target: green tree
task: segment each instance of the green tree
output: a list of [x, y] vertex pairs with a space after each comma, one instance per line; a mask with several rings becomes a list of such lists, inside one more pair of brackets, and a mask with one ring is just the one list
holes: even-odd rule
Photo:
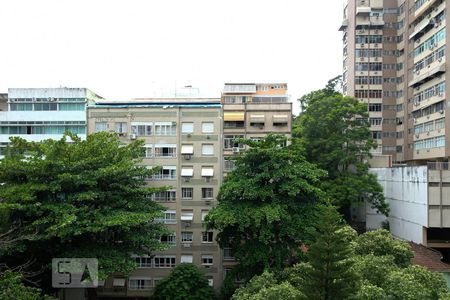
[[324, 176], [324, 172], [307, 162], [297, 149], [293, 146], [281, 147], [286, 141], [285, 137], [275, 136], [268, 136], [264, 141], [258, 142], [246, 141], [251, 147], [242, 156], [237, 158], [235, 170], [227, 175], [218, 195], [218, 205], [210, 211], [206, 219], [207, 227], [219, 230], [217, 241], [221, 247], [231, 247], [240, 269], [248, 273], [243, 275], [249, 277], [255, 274], [260, 274], [266, 269], [281, 269], [293, 263], [300, 252], [299, 244], [307, 238], [307, 229], [313, 218], [312, 212], [315, 210], [322, 193], [316, 186], [320, 179]]
[[406, 268], [392, 272], [388, 275], [384, 289], [390, 299], [406, 300], [425, 299], [439, 299], [444, 297], [448, 297], [448, 289], [445, 281], [442, 275], [438, 273], [429, 271], [423, 267], [417, 266], [410, 266]]
[[371, 284], [365, 281], [361, 284], [361, 285], [354, 298], [356, 300], [387, 300], [389, 299], [386, 294], [384, 290], [380, 287]]
[[204, 274], [200, 272], [198, 268], [195, 265], [187, 263], [182, 263], [176, 267], [171, 271], [170, 275], [163, 279], [156, 287], [153, 296], [154, 300], [210, 300], [215, 298], [214, 290], [208, 285], [208, 281]]
[[406, 267], [410, 265], [413, 255], [414, 255], [409, 244], [407, 242], [399, 240], [393, 238], [390, 232], [384, 229], [381, 229], [373, 231], [367, 232], [359, 236], [356, 240], [355, 252], [359, 255], [367, 255], [384, 256], [388, 255], [393, 257], [395, 264], [400, 267]]
[[369, 284], [374, 286], [381, 287], [383, 286], [386, 280], [386, 275], [398, 269], [394, 261], [394, 257], [390, 255], [380, 256], [376, 256], [372, 254], [368, 254], [364, 255], [358, 255], [353, 258], [355, 262], [354, 267], [355, 273], [362, 279]]
[[[148, 196], [160, 189], [150, 188], [144, 179], [150, 177], [155, 171], [137, 165], [141, 160], [142, 142], [138, 141], [123, 146], [115, 135], [107, 133], [99, 133], [88, 136], [84, 142], [74, 135], [68, 133], [60, 140], [47, 140], [40, 143], [29, 142], [15, 137], [4, 158], [0, 162], [0, 213], [6, 213], [8, 220], [0, 230], [0, 259], [10, 265], [25, 264], [35, 271], [44, 270], [46, 275], [40, 275], [41, 279], [49, 278], [49, 266], [53, 257], [94, 257], [99, 259], [99, 277], [104, 278], [112, 272], [128, 273], [137, 267], [129, 253], [149, 253], [163, 248], [159, 241], [160, 236], [168, 232], [164, 225], [153, 221], [162, 214], [162, 206], [149, 200]], [[48, 280], [43, 286], [49, 287]]]
[[20, 273], [16, 273], [8, 270], [0, 274], [0, 299], [5, 300], [55, 300], [57, 299], [47, 295], [43, 295], [42, 291], [40, 289], [26, 286], [22, 283], [22, 277]]
[[322, 299], [326, 300], [337, 299], [346, 299], [353, 294], [356, 288], [357, 275], [354, 271], [352, 258], [353, 254], [351, 245], [347, 242], [348, 234], [345, 230], [341, 230], [344, 226], [341, 218], [335, 208], [331, 206], [324, 206], [314, 215], [317, 221], [314, 226], [314, 232], [312, 233], [314, 241], [310, 246], [307, 255], [308, 261], [303, 269], [303, 281], [300, 289], [306, 297], [306, 299]]
[[277, 300], [281, 299], [286, 300], [293, 300], [300, 299], [301, 293], [289, 283], [285, 281], [280, 283], [278, 282], [273, 273], [265, 272], [258, 276], [254, 276], [246, 285], [239, 288], [233, 295], [232, 300]]
[[375, 176], [368, 172], [368, 166], [365, 160], [371, 156], [370, 151], [377, 145], [372, 138], [368, 121], [368, 106], [354, 98], [344, 96], [335, 89], [340, 79], [334, 79], [323, 89], [309, 93], [299, 100], [304, 110], [294, 123], [294, 137], [299, 138], [305, 151], [307, 160], [316, 164], [321, 168], [327, 171], [329, 176], [323, 183], [323, 190], [327, 192], [330, 199], [345, 212], [351, 204], [359, 202], [363, 199], [367, 199], [370, 203], [382, 213], [387, 214], [388, 208], [383, 195], [383, 191]]

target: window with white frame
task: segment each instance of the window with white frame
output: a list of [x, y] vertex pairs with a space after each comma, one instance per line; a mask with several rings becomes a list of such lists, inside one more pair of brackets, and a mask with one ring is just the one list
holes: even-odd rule
[[193, 263], [193, 256], [191, 255], [181, 255], [180, 262], [181, 263]]
[[163, 217], [155, 220], [166, 224], [175, 224], [177, 223], [176, 216], [176, 211], [174, 210], [166, 210], [164, 213]]
[[95, 122], [95, 132], [99, 132], [106, 131], [108, 130], [108, 126], [107, 122]]
[[224, 148], [227, 149], [231, 149], [234, 147], [238, 147], [241, 149], [245, 148], [244, 147], [244, 144], [240, 143], [237, 142], [238, 139], [244, 138], [244, 135], [225, 135], [224, 138]]
[[193, 188], [183, 188], [181, 189], [182, 195], [182, 200], [192, 200], [193, 198]]
[[159, 173], [158, 174], [154, 174], [152, 178], [155, 180], [175, 180], [176, 178], [176, 166], [162, 166]]
[[177, 150], [175, 144], [156, 144], [154, 147], [154, 156], [160, 158], [172, 158], [176, 157]]
[[153, 123], [139, 122], [132, 122], [131, 125], [131, 133], [136, 135], [139, 136], [148, 136], [152, 135], [152, 133]]
[[163, 191], [154, 193], [153, 196], [153, 200], [159, 202], [175, 202], [176, 200], [176, 190], [166, 190], [168, 191]]
[[186, 243], [192, 243], [193, 241], [193, 232], [181, 232], [181, 242]]
[[153, 145], [151, 144], [145, 144], [143, 148], [144, 159], [145, 158], [151, 158], [153, 155]]
[[191, 122], [183, 122], [182, 125], [182, 133], [185, 134], [192, 134], [194, 130], [194, 124]]
[[202, 125], [202, 133], [206, 133], [209, 134], [214, 132], [214, 123], [210, 122], [203, 122]]
[[175, 234], [172, 234], [168, 235], [164, 235], [160, 237], [160, 242], [164, 244], [169, 244], [173, 245], [176, 244], [176, 236]]
[[202, 243], [212, 243], [214, 240], [214, 235], [212, 231], [207, 231], [209, 232], [203, 232], [202, 235]]
[[232, 171], [235, 167], [235, 162], [237, 161], [229, 159], [225, 159], [224, 162], [224, 170], [227, 171]]
[[127, 133], [127, 123], [125, 122], [116, 122], [115, 125], [115, 131], [118, 133]]
[[160, 136], [172, 136], [176, 135], [176, 123], [172, 122], [155, 122], [154, 127], [155, 125], [155, 135]]
[[202, 199], [212, 199], [213, 197], [213, 188], [202, 188]]
[[155, 268], [170, 268], [175, 267], [176, 263], [176, 256], [165, 255], [163, 256], [155, 256], [153, 260], [154, 265], [152, 266]]
[[136, 263], [139, 269], [140, 268], [151, 268], [152, 266], [152, 261], [151, 257], [147, 256], [135, 256], [134, 258]]
[[128, 288], [131, 290], [148, 290], [152, 288], [152, 280], [151, 278], [143, 277], [130, 277], [129, 279]]
[[214, 148], [213, 144], [202, 144], [202, 155], [205, 156], [210, 156], [214, 155]]
[[210, 266], [213, 265], [213, 256], [211, 255], [202, 255], [201, 257], [202, 265], [206, 266]]

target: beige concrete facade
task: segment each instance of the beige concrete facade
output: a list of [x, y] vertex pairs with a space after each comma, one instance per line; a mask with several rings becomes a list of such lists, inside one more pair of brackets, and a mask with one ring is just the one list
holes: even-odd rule
[[244, 146], [233, 142], [233, 138], [259, 139], [270, 133], [281, 134], [291, 138], [292, 116], [292, 103], [288, 102], [287, 83], [226, 83], [222, 94], [223, 113], [224, 123], [223, 127], [224, 141], [224, 171], [227, 172], [231, 170], [233, 165], [232, 156], [244, 150]]
[[157, 281], [169, 274], [173, 267], [182, 262], [191, 262], [199, 266], [209, 279], [214, 288], [219, 288], [222, 280], [222, 254], [215, 240], [216, 232], [206, 233], [201, 220], [215, 204], [222, 178], [222, 140], [221, 136], [222, 118], [220, 99], [143, 99], [136, 102], [104, 102], [88, 107], [88, 133], [104, 130], [117, 132], [124, 144], [139, 138], [145, 142], [145, 157], [142, 163], [147, 166], [162, 166], [161, 174], [148, 180], [151, 186], [170, 186], [170, 191], [156, 195], [152, 200], [159, 202], [167, 208], [166, 215], [162, 220], [174, 232], [174, 236], [163, 238], [172, 248], [160, 253], [152, 253], [153, 257], [136, 257], [139, 267], [127, 278], [119, 276], [111, 278], [98, 290], [100, 296], [109, 297], [130, 297], [149, 296]]
[[349, 0], [344, 10], [344, 20], [340, 29], [344, 34], [344, 60], [343, 65], [344, 93], [357, 98], [369, 104], [369, 114], [372, 133], [380, 146], [374, 154], [392, 156], [393, 163], [424, 164], [428, 161], [447, 161], [450, 153], [448, 145], [450, 138], [444, 132], [449, 129], [450, 121], [445, 118], [448, 108], [446, 97], [449, 93], [446, 75], [448, 66], [446, 62], [446, 47], [449, 30], [446, 26], [448, 11], [444, 0]]

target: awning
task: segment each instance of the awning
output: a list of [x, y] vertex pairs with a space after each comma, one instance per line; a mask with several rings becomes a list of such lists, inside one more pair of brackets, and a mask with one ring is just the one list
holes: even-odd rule
[[264, 123], [265, 119], [265, 116], [263, 115], [250, 115], [250, 122], [259, 123]]
[[193, 175], [193, 168], [182, 168], [181, 172], [181, 176], [184, 177], [192, 177]]
[[214, 170], [215, 169], [207, 167], [209, 168], [202, 168], [201, 172], [201, 176], [204, 177], [213, 177], [214, 171]]
[[238, 112], [234, 113], [224, 113], [224, 121], [244, 121], [245, 119], [244, 112]]
[[424, 30], [429, 26], [434, 24], [434, 20], [431, 20], [431, 19], [427, 21], [415, 30], [409, 37], [409, 39], [411, 39], [415, 37], [416, 35], [420, 33]]
[[192, 221], [193, 219], [193, 211], [185, 211], [183, 212], [182, 210], [181, 215], [181, 221]]
[[124, 287], [125, 285], [125, 279], [123, 278], [114, 278], [113, 281], [113, 286], [116, 287]]
[[367, 6], [359, 6], [356, 8], [356, 12], [357, 16], [359, 14], [370, 14], [371, 12], [371, 7]]
[[191, 154], [192, 156], [194, 148], [193, 145], [182, 145], [181, 149], [181, 153], [182, 155], [187, 154]]
[[288, 120], [288, 116], [286, 115], [274, 115], [273, 118], [274, 122], [287, 122]]
[[411, 87], [414, 87], [418, 85], [423, 83], [427, 78], [438, 75], [439, 74], [444, 73], [446, 70], [445, 64], [443, 64], [427, 72], [420, 76], [419, 76], [408, 84], [410, 88]]

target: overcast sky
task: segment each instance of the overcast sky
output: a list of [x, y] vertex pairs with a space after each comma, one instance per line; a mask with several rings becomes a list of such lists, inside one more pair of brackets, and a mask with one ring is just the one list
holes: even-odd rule
[[[324, 86], [327, 80], [341, 74], [342, 35], [338, 30], [342, 17], [343, 0], [158, 0], [0, 0], [0, 92], [6, 92], [9, 87], [87, 87], [106, 98], [123, 99], [168, 95], [177, 87], [188, 85], [199, 88], [202, 96], [219, 97], [224, 82], [287, 82], [292, 101], [307, 92]], [[298, 106], [295, 102], [295, 112]]]

